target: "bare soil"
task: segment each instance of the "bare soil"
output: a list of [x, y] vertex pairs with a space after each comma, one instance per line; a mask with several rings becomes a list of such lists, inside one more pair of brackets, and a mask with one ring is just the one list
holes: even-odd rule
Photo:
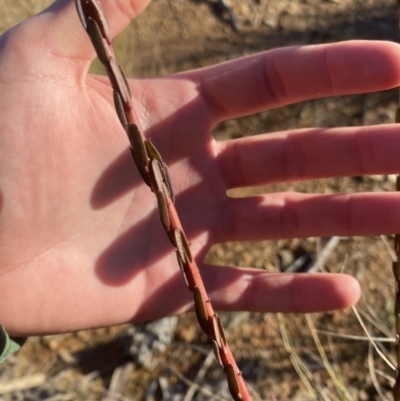
[[[209, 357], [210, 345], [191, 314], [152, 325], [125, 326], [40, 338], [30, 338], [20, 352], [0, 366], [0, 400], [226, 400], [230, 399], [223, 374], [215, 361]], [[394, 1], [374, 0], [230, 0], [236, 23], [232, 23], [227, 13], [222, 12], [216, 0], [154, 0], [146, 12], [136, 19], [116, 41], [121, 62], [129, 75], [139, 77], [157, 76], [205, 66], [281, 46], [313, 44], [355, 39], [397, 40], [397, 6]], [[393, 372], [365, 340], [336, 337], [340, 334], [366, 337], [352, 310], [312, 315], [316, 329], [330, 331], [330, 335], [319, 333], [321, 344], [333, 369], [333, 374], [324, 365], [304, 316], [291, 315], [280, 318], [272, 314], [233, 313], [222, 315], [228, 330], [228, 337], [244, 375], [254, 392], [254, 399], [277, 400], [341, 399], [374, 400], [384, 396], [390, 399]], [[221, 140], [282, 130], [316, 126], [331, 127], [389, 123], [393, 121], [398, 96], [394, 90], [373, 94], [331, 98], [306, 102], [222, 123], [215, 129], [214, 136]], [[371, 319], [363, 318], [372, 335], [393, 339], [393, 286], [390, 255], [381, 237], [343, 238], [323, 266], [329, 272], [344, 271], [355, 276], [362, 285], [364, 298], [358, 307]], [[317, 254], [328, 242], [329, 238], [307, 238], [253, 243], [231, 243], [214, 246], [207, 257], [209, 263], [259, 267], [272, 271], [289, 266], [300, 257], [315, 261]], [[232, 196], [239, 196], [285, 190], [319, 193], [393, 190], [393, 183], [386, 177], [347, 177], [237, 190]], [[38, 2], [28, 1], [0, 0], [1, 31], [38, 11]], [[297, 357], [304, 361], [310, 372], [310, 390], [305, 386], [293, 364]], [[292, 352], [287, 352], [282, 339], [284, 321]], [[184, 397], [195, 380], [201, 388], [190, 396]], [[379, 342], [382, 351], [392, 352], [393, 343]], [[110, 388], [115, 390], [115, 394], [107, 393]], [[199, 371], [203, 371], [203, 377], [198, 378]]]

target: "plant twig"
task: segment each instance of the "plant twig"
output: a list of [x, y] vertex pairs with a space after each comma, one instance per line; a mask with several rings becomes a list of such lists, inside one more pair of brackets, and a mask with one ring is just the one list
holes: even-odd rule
[[[397, 258], [392, 264], [395, 281], [395, 300], [394, 304], [395, 322], [395, 326], [396, 340], [395, 345], [396, 363], [395, 384], [393, 388], [394, 400], [396, 401], [400, 401], [400, 293], [399, 289], [400, 281], [400, 234], [396, 233], [394, 237], [394, 247]], [[400, 124], [400, 90], [399, 92], [399, 105], [396, 111], [395, 122]], [[399, 42], [400, 40], [400, 0], [397, 0], [398, 10], [398, 28]], [[400, 174], [396, 181], [396, 191], [400, 191]]]
[[146, 138], [141, 128], [131, 100], [131, 93], [125, 76], [115, 56], [109, 32], [108, 22], [99, 2], [95, 0], [75, 0], [77, 11], [83, 26], [90, 38], [99, 59], [105, 68], [113, 89], [114, 104], [120, 121], [128, 136], [131, 146], [132, 157], [143, 180], [150, 188], [156, 197], [161, 221], [168, 237], [175, 248], [178, 263], [189, 289], [193, 294], [195, 311], [200, 325], [203, 330], [211, 339], [216, 357], [227, 376], [229, 390], [235, 401], [250, 401], [251, 397], [228, 344], [225, 335], [220, 318], [215, 312], [208, 296], [196, 262], [192, 255], [189, 243], [183, 229], [176, 209], [174, 205], [175, 197], [168, 169], [160, 154], [150, 140]]

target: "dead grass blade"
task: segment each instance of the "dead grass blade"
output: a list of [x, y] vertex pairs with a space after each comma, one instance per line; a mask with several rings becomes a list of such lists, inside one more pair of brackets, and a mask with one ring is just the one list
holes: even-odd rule
[[359, 322], [371, 343], [377, 352], [381, 357], [387, 364], [391, 369], [395, 370], [395, 368], [394, 364], [390, 361], [388, 357], [385, 356], [383, 352], [382, 352], [373, 338], [370, 334], [357, 309], [354, 305], [352, 308]]
[[326, 354], [314, 325], [313, 321], [310, 315], [306, 313], [305, 317], [311, 333], [314, 341], [316, 345], [324, 366], [324, 367], [328, 373], [332, 380], [339, 395], [341, 400], [351, 400], [352, 398], [348, 392], [342, 380], [339, 379], [337, 374], [332, 367]]

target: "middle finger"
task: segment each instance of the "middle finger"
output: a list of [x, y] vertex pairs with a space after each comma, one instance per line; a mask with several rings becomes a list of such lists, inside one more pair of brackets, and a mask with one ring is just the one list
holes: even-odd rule
[[278, 182], [284, 182], [333, 177], [354, 176], [373, 174], [391, 174], [400, 172], [400, 146], [399, 125], [393, 124], [366, 127], [326, 128], [307, 129], [262, 135], [226, 141], [217, 143], [218, 153], [218, 163], [227, 188], [262, 185]]

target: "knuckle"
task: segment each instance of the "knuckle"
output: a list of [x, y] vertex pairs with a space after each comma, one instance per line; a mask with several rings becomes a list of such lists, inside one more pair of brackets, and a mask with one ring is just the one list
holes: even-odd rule
[[266, 55], [263, 60], [264, 60], [263, 72], [264, 84], [264, 89], [268, 100], [272, 100], [273, 103], [277, 104], [281, 104], [287, 96], [287, 90], [286, 85], [284, 80], [281, 76], [278, 69], [275, 64], [274, 59]]

